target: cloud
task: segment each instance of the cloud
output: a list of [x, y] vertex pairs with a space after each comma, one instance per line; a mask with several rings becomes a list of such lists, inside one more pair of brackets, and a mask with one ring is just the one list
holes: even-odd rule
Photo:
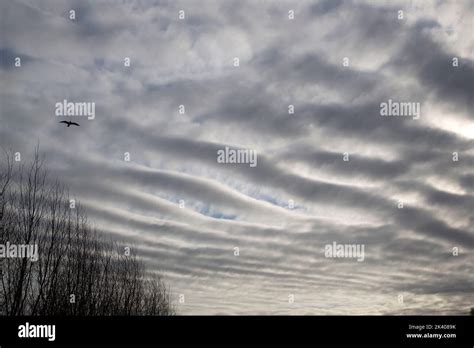
[[[175, 294], [186, 294], [186, 305], [177, 303], [179, 314], [443, 314], [464, 313], [472, 301], [472, 252], [474, 248], [473, 188], [473, 146], [472, 119], [474, 70], [468, 19], [474, 13], [469, 1], [417, 3], [406, 1], [308, 1], [292, 2], [224, 1], [184, 1], [68, 2], [19, 0], [0, 3], [2, 27], [0, 77], [9, 83], [0, 92], [0, 147], [19, 151], [26, 162], [37, 142], [44, 152], [51, 175], [63, 181], [83, 205], [93, 226], [110, 238], [133, 246], [152, 272], [161, 272]], [[97, 103], [95, 120], [80, 119], [78, 129], [60, 128], [53, 104], [64, 99]], [[324, 246], [332, 243], [365, 244], [365, 262], [324, 258]], [[380, 104], [386, 100], [420, 102], [421, 118], [380, 117]], [[257, 151], [258, 166], [217, 163], [217, 151], [227, 146]], [[401, 307], [396, 300], [399, 293], [411, 299]], [[12, 66], [16, 55], [22, 58], [22, 68]], [[296, 303], [288, 305], [288, 293], [295, 294]], [[452, 67], [452, 57], [459, 57], [459, 67]], [[69, 10], [76, 10], [76, 20], [69, 19]], [[185, 20], [177, 18], [180, 10], [185, 10]], [[404, 20], [398, 20], [398, 10], [404, 10]], [[130, 58], [131, 67], [124, 66], [124, 58]], [[291, 9], [296, 19], [287, 18]]]

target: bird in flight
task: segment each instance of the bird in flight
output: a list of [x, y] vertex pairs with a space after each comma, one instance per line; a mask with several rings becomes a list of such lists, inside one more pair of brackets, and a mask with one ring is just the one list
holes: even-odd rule
[[58, 123], [63, 123], [67, 124], [67, 127], [70, 127], [71, 125], [80, 126], [78, 123], [69, 121], [61, 121]]

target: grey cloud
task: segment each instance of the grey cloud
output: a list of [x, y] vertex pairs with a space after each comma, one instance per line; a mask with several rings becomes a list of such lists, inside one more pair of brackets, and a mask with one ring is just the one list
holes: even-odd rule
[[440, 44], [435, 42], [425, 33], [421, 31], [414, 31], [410, 37], [401, 48], [397, 56], [393, 58], [390, 64], [394, 66], [398, 71], [405, 71], [409, 70], [412, 74], [416, 74], [420, 82], [427, 90], [435, 93], [435, 97], [443, 101], [449, 102], [453, 108], [469, 113], [474, 109], [473, 87], [474, 81], [474, 67], [472, 59], [465, 57], [458, 57], [459, 61], [459, 67], [452, 67], [452, 59], [457, 55], [453, 53], [449, 54]]
[[[187, 294], [187, 305], [178, 307], [179, 313], [311, 314], [454, 313], [472, 303], [472, 267], [469, 256], [474, 248], [472, 140], [468, 121], [472, 115], [473, 65], [466, 26], [451, 19], [458, 12], [472, 14], [469, 1], [434, 3], [412, 8], [410, 2], [332, 1], [273, 2], [257, 1], [133, 1], [121, 3], [72, 1], [62, 2], [1, 1], [2, 37], [0, 73], [9, 86], [0, 90], [0, 147], [20, 152], [26, 162], [34, 145], [39, 142], [52, 175], [64, 182], [83, 205], [95, 227], [110, 238], [134, 246], [151, 271], [162, 273], [174, 292]], [[83, 120], [77, 129], [58, 128], [53, 103], [64, 98], [97, 102], [96, 120]], [[380, 103], [388, 99], [419, 101], [425, 111], [419, 120], [380, 117]], [[216, 151], [225, 146], [258, 150], [258, 166], [217, 164]], [[365, 262], [324, 258], [324, 246], [333, 242], [365, 244]], [[451, 23], [460, 34], [456, 42], [436, 34]], [[293, 290], [301, 302], [293, 307], [283, 306], [280, 299]], [[398, 293], [407, 293], [409, 304], [403, 307], [391, 305]], [[21, 70], [10, 68], [9, 62], [17, 54], [24, 58]], [[76, 22], [67, 20], [67, 11], [73, 8], [78, 12]], [[403, 22], [395, 18], [400, 7], [409, 15]], [[186, 9], [186, 21], [177, 20], [178, 9]], [[453, 55], [460, 57], [458, 69], [450, 68]], [[132, 67], [123, 67], [123, 57], [132, 57]], [[342, 151], [350, 152], [350, 163], [342, 162]], [[457, 258], [449, 254], [455, 245], [462, 251]], [[232, 66], [233, 56], [241, 57], [239, 69]], [[341, 58], [350, 57], [350, 67], [342, 67]], [[288, 20], [288, 9], [295, 9], [295, 21]], [[132, 162], [123, 162], [124, 151], [131, 153]], [[175, 203], [182, 197], [187, 203], [183, 210]], [[288, 115], [288, 104], [295, 104], [295, 115]], [[180, 104], [187, 106], [184, 116], [177, 113]], [[233, 256], [233, 246], [240, 246], [240, 257]], [[397, 198], [405, 201], [404, 209], [397, 209]], [[451, 158], [453, 151], [460, 153], [456, 164]]]

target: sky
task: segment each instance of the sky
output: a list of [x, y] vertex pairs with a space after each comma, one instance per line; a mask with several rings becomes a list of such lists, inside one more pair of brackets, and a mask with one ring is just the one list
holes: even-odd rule
[[[473, 1], [448, 1], [227, 1], [51, 1], [1, 0], [0, 5], [1, 28], [0, 43], [0, 147], [20, 153], [26, 163], [38, 143], [51, 175], [64, 183], [86, 211], [91, 224], [107, 237], [130, 245], [151, 271], [159, 273], [170, 287], [178, 314], [314, 314], [467, 314], [474, 301], [474, 124]], [[95, 103], [95, 117], [56, 116], [56, 104], [65, 101]], [[257, 154], [256, 167], [246, 163], [219, 163], [217, 153], [227, 147]], [[363, 261], [350, 257], [327, 257], [326, 248], [334, 244], [364, 247]], [[419, 114], [382, 116], [381, 103], [419, 105]], [[80, 127], [58, 123], [64, 120], [78, 122]]]

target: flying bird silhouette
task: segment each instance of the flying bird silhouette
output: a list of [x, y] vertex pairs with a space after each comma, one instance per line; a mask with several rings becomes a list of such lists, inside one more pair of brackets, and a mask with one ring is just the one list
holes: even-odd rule
[[69, 121], [61, 121], [58, 123], [63, 123], [67, 124], [67, 127], [70, 127], [71, 125], [80, 126], [78, 123]]

